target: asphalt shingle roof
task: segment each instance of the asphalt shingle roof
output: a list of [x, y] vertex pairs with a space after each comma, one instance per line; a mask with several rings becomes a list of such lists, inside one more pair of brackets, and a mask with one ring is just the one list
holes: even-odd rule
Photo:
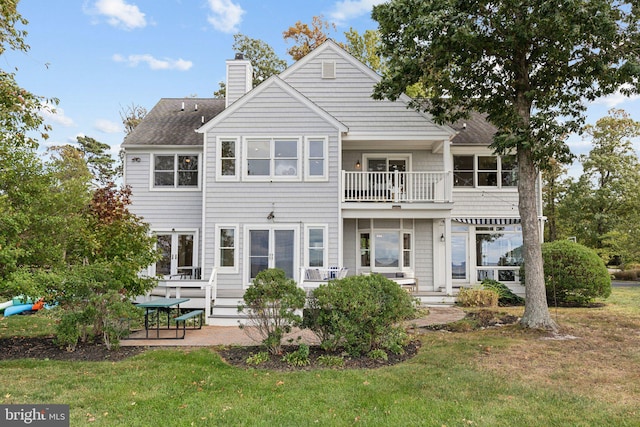
[[470, 114], [469, 118], [461, 120], [450, 126], [459, 133], [451, 140], [454, 145], [487, 145], [493, 143], [493, 138], [498, 129], [486, 120], [486, 116], [475, 112]]
[[[194, 131], [200, 127], [205, 123], [223, 111], [225, 107], [225, 99], [201, 98], [162, 98], [145, 117], [125, 139], [123, 146], [158, 145], [199, 146], [203, 144], [203, 135]], [[184, 102], [184, 110], [181, 109]]]
[[[225, 99], [201, 98], [162, 98], [146, 116], [142, 122], [127, 136], [123, 144], [124, 147], [139, 146], [198, 146], [203, 144], [203, 136], [194, 131], [223, 111], [225, 107]], [[451, 141], [457, 145], [487, 145], [492, 143], [496, 128], [485, 120], [485, 116], [473, 112], [468, 119], [462, 120], [452, 125], [453, 129], [459, 132]], [[466, 122], [466, 127], [462, 125]]]

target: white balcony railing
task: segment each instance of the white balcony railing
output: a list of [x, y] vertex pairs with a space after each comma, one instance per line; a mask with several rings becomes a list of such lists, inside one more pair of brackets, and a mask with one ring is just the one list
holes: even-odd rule
[[448, 172], [353, 172], [342, 171], [343, 202], [452, 202], [452, 174]]

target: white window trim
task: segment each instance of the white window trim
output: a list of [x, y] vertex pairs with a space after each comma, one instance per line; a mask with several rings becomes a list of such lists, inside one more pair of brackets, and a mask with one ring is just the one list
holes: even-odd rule
[[[393, 272], [402, 272], [414, 275], [416, 262], [415, 260], [416, 254], [415, 229], [408, 229], [404, 228], [402, 223], [400, 228], [374, 228], [373, 225], [369, 228], [357, 229], [357, 267], [359, 271], [384, 273]], [[375, 267], [376, 241], [375, 232], [394, 232], [399, 234], [399, 267]], [[369, 249], [371, 266], [362, 266], [360, 255], [360, 237], [362, 233], [369, 233]], [[404, 234], [410, 234], [411, 238], [410, 258], [411, 266], [404, 266], [404, 251], [403, 240]]]
[[[299, 247], [300, 249], [299, 238], [300, 228], [299, 224], [287, 224], [283, 223], [278, 225], [270, 224], [246, 224], [243, 228], [243, 252], [242, 256], [243, 262], [243, 289], [246, 290], [251, 285], [250, 270], [250, 247], [249, 249], [250, 233], [253, 230], [269, 230], [271, 232], [275, 230], [293, 230], [294, 234], [293, 241], [294, 245], [293, 250], [294, 255], [293, 268], [294, 279], [295, 279], [300, 267], [299, 262]], [[273, 253], [268, 255], [272, 257]]]
[[[304, 171], [304, 177], [305, 181], [328, 181], [328, 165], [329, 161], [328, 156], [328, 136], [309, 136], [305, 137], [305, 141], [304, 160], [305, 164]], [[317, 141], [320, 140], [323, 142], [323, 158], [324, 162], [323, 169], [323, 174], [320, 176], [314, 175], [310, 175], [310, 159], [311, 161], [310, 152], [311, 152], [310, 147], [312, 141]]]
[[[477, 251], [475, 243], [477, 234], [483, 234], [491, 231], [482, 230], [478, 231], [477, 227], [490, 227], [494, 228], [494, 233], [497, 226], [486, 225], [486, 226], [481, 225], [479, 226], [469, 226], [469, 239], [468, 256], [467, 261], [469, 265], [469, 276], [468, 283], [473, 285], [481, 283], [478, 279], [478, 270], [490, 271], [491, 270], [495, 272], [495, 280], [498, 280], [498, 270], [511, 270], [515, 271], [516, 280], [512, 282], [510, 281], [504, 281], [504, 283], [510, 285], [519, 284], [519, 273], [520, 267], [514, 266], [477, 266]], [[516, 225], [515, 230], [502, 231], [506, 234], [522, 234], [522, 229], [521, 225]]]
[[[511, 186], [502, 186], [502, 157], [509, 156], [514, 156], [514, 154], [497, 155], [493, 153], [464, 153], [452, 153], [452, 165], [454, 164], [453, 159], [454, 157], [469, 156], [473, 156], [473, 170], [471, 171], [473, 174], [473, 186], [454, 186], [452, 187], [454, 191], [461, 191], [480, 190], [482, 191], [491, 190], [510, 191], [517, 192], [517, 185]], [[497, 166], [497, 185], [493, 186], [482, 186], [478, 184], [478, 175], [480, 172], [478, 165], [478, 157], [498, 157]], [[455, 170], [452, 172], [455, 174]]]
[[[157, 152], [151, 153], [149, 168], [149, 191], [167, 191], [172, 192], [176, 191], [181, 192], [196, 192], [201, 191], [203, 164], [202, 160], [203, 158], [202, 153], [196, 152], [182, 152], [169, 151], [165, 152]], [[196, 156], [198, 159], [198, 171], [197, 186], [177, 186], [175, 180], [173, 187], [165, 186], [155, 186], [155, 156], [170, 156], [174, 155], [174, 167], [177, 165], [177, 156]], [[176, 178], [177, 170], [174, 168], [174, 179]]]
[[[328, 240], [328, 224], [307, 224], [304, 228], [304, 258], [303, 260], [305, 268], [328, 268], [328, 250], [327, 246]], [[311, 267], [309, 264], [309, 249], [310, 251], [309, 231], [312, 229], [323, 229], [323, 265], [320, 267]]]
[[[149, 230], [149, 234], [153, 236], [160, 234], [193, 234], [194, 238], [193, 249], [193, 267], [196, 268], [201, 267], [199, 263], [200, 259], [199, 236], [199, 229], [189, 228], [168, 228], [154, 228]], [[154, 261], [148, 268], [148, 273], [150, 277], [156, 277], [156, 264]], [[154, 250], [157, 249], [157, 244], [154, 244]]]
[[[230, 137], [220, 136], [216, 138], [216, 181], [239, 181], [241, 173], [241, 165], [242, 163], [240, 155], [241, 152], [240, 147], [240, 138], [236, 136]], [[226, 141], [231, 141], [235, 142], [235, 154], [236, 166], [235, 175], [231, 176], [226, 175], [222, 175], [222, 142]]]
[[389, 160], [406, 160], [406, 172], [411, 172], [413, 160], [412, 159], [412, 153], [405, 153], [387, 152], [382, 153], [363, 153], [362, 155], [363, 163], [361, 167], [363, 171], [368, 171], [367, 169], [368, 159], [378, 159], [385, 158], [388, 164]]
[[[239, 244], [240, 240], [239, 229], [239, 224], [217, 224], [215, 227], [214, 250], [215, 268], [218, 268], [218, 274], [237, 274], [239, 271], [239, 253], [240, 249]], [[234, 267], [224, 267], [220, 265], [221, 256], [220, 255], [221, 244], [220, 239], [220, 229], [234, 229]]]
[[[242, 152], [242, 177], [244, 181], [263, 182], [299, 182], [303, 180], [302, 165], [302, 145], [300, 137], [292, 136], [253, 136], [249, 137], [243, 137]], [[296, 141], [297, 147], [297, 174], [294, 176], [283, 176], [275, 175], [274, 165], [275, 161], [274, 152], [274, 142], [278, 140], [283, 141]], [[248, 149], [249, 143], [254, 140], [266, 140], [270, 141], [270, 175], [266, 176], [248, 175], [248, 169], [247, 165], [249, 160], [248, 153]]]

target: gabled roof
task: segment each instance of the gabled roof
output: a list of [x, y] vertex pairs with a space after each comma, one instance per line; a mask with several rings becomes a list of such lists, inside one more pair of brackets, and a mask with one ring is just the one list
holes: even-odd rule
[[[277, 76], [271, 77], [235, 102], [225, 110], [225, 100], [209, 98], [162, 98], [146, 116], [142, 122], [124, 139], [123, 147], [144, 146], [201, 146], [203, 142], [202, 134], [210, 129], [246, 104], [251, 98], [272, 87], [278, 87], [294, 99], [306, 106], [324, 120], [342, 132], [349, 132], [348, 126], [311, 100], [284, 80], [317, 56], [330, 49], [360, 70], [366, 76], [374, 81], [380, 81], [381, 77], [334, 42], [330, 39]], [[487, 145], [492, 143], [496, 128], [485, 120], [485, 116], [477, 113], [466, 119], [449, 126], [437, 126], [444, 135], [450, 135], [454, 145]], [[411, 99], [404, 94], [399, 101], [407, 105]], [[416, 112], [427, 120], [432, 121], [428, 113]]]
[[195, 131], [209, 120], [222, 112], [225, 106], [225, 99], [199, 98], [162, 98], [145, 117], [124, 140], [123, 146], [127, 147], [144, 145], [151, 146], [166, 145], [189, 146], [203, 145], [203, 137]]
[[348, 128], [342, 123], [330, 114], [315, 104], [295, 89], [282, 80], [280, 77], [275, 75], [270, 77], [265, 81], [236, 101], [225, 110], [197, 130], [200, 133], [204, 133], [211, 129], [235, 112], [240, 109], [250, 101], [252, 97], [256, 97], [269, 88], [275, 86], [279, 87], [294, 99], [307, 107], [312, 111], [329, 123], [342, 132], [347, 132]]

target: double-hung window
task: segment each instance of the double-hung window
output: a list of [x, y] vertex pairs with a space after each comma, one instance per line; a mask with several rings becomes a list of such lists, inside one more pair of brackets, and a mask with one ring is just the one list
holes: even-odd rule
[[517, 184], [517, 167], [515, 156], [510, 155], [506, 156], [478, 155], [453, 155], [454, 181], [454, 187], [493, 187], [500, 188], [515, 187]]
[[301, 176], [300, 167], [300, 141], [296, 138], [250, 138], [246, 140], [246, 170], [245, 175], [247, 179], [262, 180], [299, 180]]
[[224, 180], [238, 180], [238, 163], [239, 144], [236, 138], [219, 138], [217, 146], [217, 178]]
[[199, 167], [199, 156], [196, 154], [171, 154], [167, 155], [163, 154], [154, 155], [153, 184], [154, 188], [197, 188], [199, 183], [199, 177], [198, 173]]
[[306, 243], [305, 265], [310, 267], [327, 268], [327, 252], [326, 248], [327, 236], [327, 227], [322, 225], [310, 225], [305, 227], [307, 245]]
[[228, 226], [222, 225], [216, 226], [216, 240], [218, 255], [216, 265], [220, 270], [220, 272], [237, 272], [238, 263], [237, 258], [238, 253], [237, 248], [237, 234], [238, 236], [237, 226], [233, 225]]
[[305, 159], [305, 180], [315, 180], [325, 180], [328, 178], [327, 167], [327, 139], [322, 137], [317, 138], [307, 138], [305, 150], [306, 154]]

